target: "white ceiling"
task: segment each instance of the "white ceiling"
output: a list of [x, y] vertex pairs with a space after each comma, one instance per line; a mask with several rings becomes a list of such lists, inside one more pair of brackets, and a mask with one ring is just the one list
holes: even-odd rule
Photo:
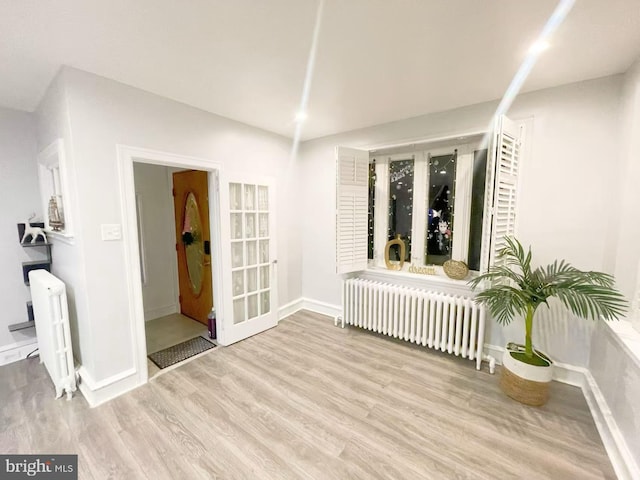
[[[0, 106], [33, 111], [61, 65], [71, 65], [208, 111], [287, 136], [294, 135], [293, 118], [300, 101], [318, 1], [312, 0], [79, 0], [0, 0]], [[557, 0], [326, 0], [303, 139], [310, 138], [500, 98], [536, 36], [555, 7]], [[640, 0], [578, 0], [525, 85], [526, 91], [624, 72], [640, 53]]]

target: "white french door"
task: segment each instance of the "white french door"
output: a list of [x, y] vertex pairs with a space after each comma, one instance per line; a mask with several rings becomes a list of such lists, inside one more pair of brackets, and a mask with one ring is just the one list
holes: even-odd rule
[[274, 186], [272, 180], [258, 181], [233, 177], [221, 185], [228, 197], [228, 208], [223, 208], [221, 213], [222, 231], [229, 234], [223, 236], [223, 241], [228, 241], [229, 248], [224, 248], [222, 253], [228, 257], [222, 261], [224, 272], [225, 284], [222, 289], [225, 300], [224, 316], [221, 320], [222, 331], [219, 339], [222, 344], [227, 345], [254, 335], [277, 325], [278, 311], [275, 273], [276, 253]]

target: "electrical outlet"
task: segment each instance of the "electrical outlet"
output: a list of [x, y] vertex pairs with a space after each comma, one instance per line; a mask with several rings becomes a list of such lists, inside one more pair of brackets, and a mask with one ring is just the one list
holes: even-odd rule
[[120, 224], [101, 224], [101, 237], [103, 241], [114, 241], [122, 239], [122, 230]]

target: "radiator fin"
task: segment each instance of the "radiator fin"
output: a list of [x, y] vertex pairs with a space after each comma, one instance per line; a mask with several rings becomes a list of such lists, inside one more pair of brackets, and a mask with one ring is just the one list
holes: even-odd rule
[[448, 294], [360, 278], [353, 278], [345, 281], [343, 285], [343, 307], [344, 323], [458, 356], [476, 361], [476, 368], [480, 369], [483, 355], [486, 316], [484, 308], [474, 302], [473, 298]]

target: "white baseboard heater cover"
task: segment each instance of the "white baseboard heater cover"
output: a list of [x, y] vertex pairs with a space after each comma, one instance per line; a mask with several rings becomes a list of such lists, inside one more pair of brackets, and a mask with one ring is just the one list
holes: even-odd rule
[[486, 316], [485, 308], [475, 303], [473, 298], [436, 292], [361, 278], [352, 278], [344, 281], [343, 288], [343, 308], [342, 325], [347, 324], [365, 329], [476, 361], [476, 368], [480, 370], [482, 359], [489, 362], [490, 372], [494, 373], [495, 361], [491, 356], [484, 354], [484, 343]]
[[40, 362], [44, 364], [54, 384], [57, 398], [66, 393], [68, 400], [76, 390], [76, 381], [70, 332], [67, 300], [65, 284], [55, 276], [45, 270], [34, 270], [29, 272], [29, 279], [39, 351]]

